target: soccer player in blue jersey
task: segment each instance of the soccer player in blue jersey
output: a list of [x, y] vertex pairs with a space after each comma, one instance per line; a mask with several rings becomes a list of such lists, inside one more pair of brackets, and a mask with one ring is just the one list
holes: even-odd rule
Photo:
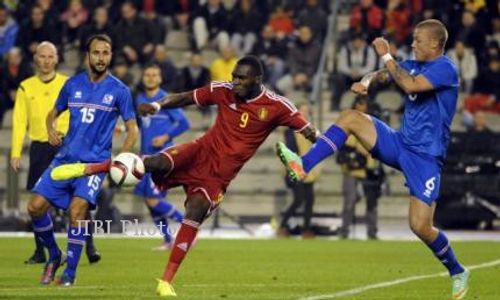
[[[77, 162], [97, 162], [110, 160], [112, 137], [117, 119], [120, 115], [126, 123], [127, 134], [122, 151], [129, 151], [136, 141], [138, 133], [130, 89], [109, 73], [108, 69], [112, 56], [112, 46], [110, 38], [105, 35], [95, 35], [90, 38], [87, 45], [87, 53], [89, 64], [88, 71], [76, 75], [67, 80], [60, 93], [54, 107], [49, 113], [46, 120], [48, 135], [50, 144], [56, 146], [60, 145], [60, 149], [49, 167], [37, 182], [33, 190], [34, 194], [28, 205], [28, 211], [32, 219], [35, 235], [49, 251], [49, 259], [44, 268], [40, 284], [48, 284], [53, 281], [57, 270], [64, 260], [54, 237], [52, 221], [47, 211], [51, 205], [68, 211], [70, 222], [68, 231], [67, 258], [67, 266], [59, 280], [60, 284], [64, 286], [73, 285], [80, 256], [86, 238], [85, 223], [87, 210], [95, 208], [97, 196], [106, 173], [102, 172], [95, 175], [60, 181], [53, 180], [50, 175], [52, 169], [58, 165]], [[55, 126], [57, 117], [66, 109], [71, 113], [68, 134], [62, 139]]]
[[412, 46], [415, 58], [398, 64], [389, 53], [389, 46], [385, 38], [378, 38], [373, 41], [374, 48], [383, 61], [386, 68], [365, 76], [361, 81], [353, 84], [351, 90], [358, 94], [366, 94], [371, 82], [385, 82], [391, 79], [405, 92], [405, 110], [401, 127], [397, 132], [376, 118], [353, 110], [343, 111], [338, 120], [319, 138], [310, 151], [301, 158], [281, 144], [277, 144], [277, 153], [293, 177], [300, 179], [316, 165], [342, 147], [348, 135], [353, 134], [375, 158], [403, 172], [410, 192], [409, 225], [411, 229], [433, 252], [448, 270], [452, 280], [452, 299], [463, 299], [468, 289], [469, 271], [458, 262], [447, 238], [442, 231], [433, 226], [433, 218], [440, 185], [440, 173], [446, 153], [452, 120], [456, 109], [459, 83], [457, 69], [451, 60], [444, 55], [444, 49], [448, 35], [445, 26], [438, 20], [431, 19], [420, 22], [415, 28]]
[[[166, 148], [174, 145], [173, 139], [188, 130], [190, 126], [189, 122], [181, 108], [176, 108], [172, 109], [161, 109], [157, 114], [139, 117], [139, 124], [141, 135], [141, 155], [152, 155]], [[181, 224], [184, 215], [165, 199], [167, 192], [158, 190], [151, 177], [151, 173], [146, 173], [134, 190], [135, 194], [144, 198], [145, 202], [149, 209], [153, 220], [160, 230], [164, 238], [164, 243], [160, 246], [153, 249], [156, 250], [168, 250], [171, 248], [172, 238], [168, 226], [168, 219], [172, 219]], [[142, 81], [145, 91], [139, 94], [136, 99], [136, 105], [156, 102], [168, 95], [166, 92], [160, 88], [162, 82], [161, 71], [158, 65], [152, 64], [144, 68], [142, 77]]]

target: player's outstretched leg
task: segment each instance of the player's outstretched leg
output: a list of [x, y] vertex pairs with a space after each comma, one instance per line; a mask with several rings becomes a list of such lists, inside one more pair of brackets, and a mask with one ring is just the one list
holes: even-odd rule
[[65, 164], [55, 167], [51, 172], [51, 178], [58, 181], [71, 179], [86, 176], [88, 176], [104, 172], [108, 172], [110, 168], [111, 163], [110, 159], [105, 161], [96, 163], [77, 163]]
[[171, 284], [183, 260], [193, 243], [195, 239], [200, 225], [206, 216], [211, 206], [210, 202], [201, 194], [195, 194], [188, 197], [186, 201], [186, 215], [177, 234], [169, 259], [169, 261], [164, 271], [163, 277], [159, 280], [157, 292], [161, 296], [175, 296], [175, 292], [171, 295], [167, 286], [171, 287]]
[[[290, 150], [282, 143], [277, 143], [277, 153], [280, 159], [285, 165], [292, 179], [297, 180], [301, 180], [313, 168], [324, 159], [332, 154], [343, 146], [347, 137], [347, 131], [335, 124], [330, 127], [327, 130], [323, 135], [319, 136], [316, 142], [306, 154], [301, 157]], [[342, 116], [339, 119], [339, 123], [343, 121]]]
[[155, 173], [167, 173], [171, 171], [172, 169], [172, 163], [169, 158], [168, 158], [164, 155], [160, 153], [157, 154], [143, 157], [143, 160], [146, 172]]
[[49, 259], [45, 265], [40, 282], [42, 285], [50, 284], [54, 279], [55, 274], [58, 268], [64, 263], [65, 259], [56, 242], [53, 229], [53, 225], [51, 217], [47, 209], [51, 206], [46, 199], [36, 193], [28, 205], [28, 212], [32, 219], [32, 224], [34, 232], [36, 238], [42, 245], [48, 249]]
[[434, 254], [448, 270], [452, 280], [452, 299], [463, 299], [468, 291], [468, 281], [471, 273], [459, 263], [450, 243], [448, 239], [444, 233], [433, 226], [433, 218], [435, 207], [435, 203], [429, 205], [423, 201], [418, 199], [415, 197], [411, 197], [410, 202], [410, 210], [409, 214], [410, 220], [410, 227], [413, 232], [432, 250]]
[[[52, 179], [58, 181], [71, 179], [85, 176], [89, 176], [109, 171], [111, 164], [111, 160], [106, 160], [106, 161], [94, 163], [78, 163], [64, 164], [53, 168], [50, 174]], [[171, 168], [171, 164], [169, 160], [160, 154], [149, 156], [143, 158], [146, 170], [146, 172], [168, 172]]]
[[298, 155], [292, 151], [282, 142], [278, 142], [276, 145], [276, 151], [278, 156], [287, 169], [288, 173], [292, 180], [297, 181], [302, 180], [306, 176], [306, 172], [304, 171], [303, 166], [302, 158]]

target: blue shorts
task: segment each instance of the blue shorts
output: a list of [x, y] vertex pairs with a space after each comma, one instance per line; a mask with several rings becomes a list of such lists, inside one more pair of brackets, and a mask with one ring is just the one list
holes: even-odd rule
[[141, 180], [136, 186], [134, 190], [134, 194], [141, 197], [146, 198], [151, 198], [162, 199], [166, 197], [167, 193], [166, 191], [160, 191], [156, 186], [152, 179], [152, 177], [151, 173], [145, 173]]
[[97, 195], [100, 193], [102, 183], [107, 173], [100, 173], [95, 175], [66, 180], [58, 181], [53, 180], [50, 176], [50, 173], [53, 168], [62, 164], [62, 163], [54, 159], [48, 168], [44, 172], [33, 188], [31, 192], [41, 195], [49, 201], [51, 205], [62, 209], [67, 210], [73, 197], [79, 197], [84, 199], [89, 202], [91, 209], [95, 208]]
[[377, 133], [377, 140], [375, 145], [371, 151], [373, 157], [390, 166], [401, 171], [405, 175], [406, 185], [410, 190], [410, 195], [415, 197], [430, 205], [438, 198], [440, 186], [440, 174], [441, 170], [439, 160], [435, 157], [413, 151], [403, 144], [400, 133], [391, 128], [377, 118], [372, 117]]

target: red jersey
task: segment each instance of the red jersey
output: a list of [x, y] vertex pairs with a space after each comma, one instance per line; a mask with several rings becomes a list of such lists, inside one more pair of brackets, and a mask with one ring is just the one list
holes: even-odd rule
[[209, 151], [214, 160], [211, 164], [217, 166], [214, 174], [227, 183], [234, 178], [245, 162], [249, 160], [271, 132], [277, 127], [282, 125], [301, 131], [310, 125], [310, 124], [287, 98], [278, 95], [263, 86], [260, 94], [253, 99], [245, 101], [239, 101], [232, 91], [232, 84], [228, 82], [214, 82], [194, 91], [194, 99], [197, 105], [204, 106], [213, 104], [218, 106], [218, 115], [213, 127], [208, 130], [206, 134], [196, 140], [203, 145], [206, 151]]

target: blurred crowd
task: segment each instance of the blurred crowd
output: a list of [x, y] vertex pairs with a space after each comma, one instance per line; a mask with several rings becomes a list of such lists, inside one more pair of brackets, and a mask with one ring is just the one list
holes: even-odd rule
[[[212, 80], [230, 80], [230, 73], [238, 58], [247, 54], [257, 55], [262, 61], [266, 70], [265, 83], [284, 95], [292, 91], [310, 91], [317, 67], [327, 29], [332, 2], [325, 0], [101, 0], [0, 0], [0, 125], [5, 111], [12, 108], [18, 83], [33, 74], [32, 57], [37, 44], [45, 40], [53, 42], [60, 51], [75, 50], [79, 53], [79, 70], [85, 67], [84, 54], [85, 41], [93, 34], [105, 33], [112, 37], [114, 52], [113, 73], [134, 89], [140, 89], [130, 71], [131, 67], [141, 67], [150, 62], [158, 63], [162, 70], [162, 87], [168, 91], [178, 91], [196, 88]], [[424, 19], [437, 18], [447, 24], [450, 35], [446, 53], [456, 62], [460, 72], [461, 87], [466, 96], [464, 110], [472, 115], [479, 110], [500, 112], [500, 101], [498, 96], [500, 24], [498, 1], [485, 0], [457, 0], [441, 1], [419, 0], [346, 0], [341, 3], [342, 13], [349, 16], [349, 29], [340, 33], [335, 68], [331, 75], [331, 110], [339, 110], [342, 96], [349, 88], [351, 83], [382, 66], [370, 44], [374, 37], [382, 35], [390, 39], [392, 55], [401, 60], [411, 57], [412, 26]], [[182, 68], [170, 59], [166, 46], [167, 35], [173, 30], [184, 30], [189, 36], [190, 63]], [[205, 67], [203, 53], [208, 48], [220, 54]], [[378, 91], [387, 87], [375, 88], [369, 93], [373, 98]]]
[[[424, 19], [437, 18], [447, 25], [449, 36], [446, 53], [456, 64], [459, 71], [461, 90], [465, 96], [464, 111], [466, 121], [472, 121], [471, 116], [480, 110], [500, 113], [499, 85], [500, 81], [499, 65], [500, 21], [499, 15], [500, 5], [499, 1], [475, 0], [436, 1], [416, 0], [362, 0], [350, 2], [349, 29], [341, 33], [337, 58], [336, 69], [332, 77], [332, 87], [331, 110], [339, 109], [341, 97], [354, 81], [358, 81], [365, 73], [379, 69], [382, 65], [370, 44], [375, 37], [383, 35], [389, 40], [393, 57], [403, 60], [411, 57], [411, 49], [413, 26]], [[370, 93], [373, 98], [380, 89], [375, 87]]]
[[[93, 34], [106, 33], [113, 39], [114, 56], [113, 73], [131, 87], [135, 82], [128, 69], [133, 66], [141, 67], [150, 62], [160, 64], [163, 80], [162, 87], [168, 91], [177, 91], [195, 88], [212, 80], [230, 80], [230, 73], [238, 58], [246, 54], [254, 54], [261, 58], [267, 70], [266, 82], [276, 89], [279, 81], [283, 91], [295, 87], [309, 87], [310, 79], [314, 74], [321, 50], [319, 46], [326, 33], [330, 2], [326, 0], [277, 1], [273, 0], [235, 0], [231, 1], [211, 0], [137, 0], [133, 1], [117, 0], [42, 0], [10, 1], [0, 1], [0, 79], [1, 83], [0, 122], [5, 111], [11, 108], [15, 99], [15, 92], [19, 83], [33, 73], [31, 62], [37, 44], [45, 40], [50, 41], [56, 45], [60, 52], [70, 49], [77, 50], [80, 54], [79, 70], [85, 66], [84, 55], [85, 41]], [[188, 31], [191, 54], [190, 64], [183, 69], [179, 69], [169, 57], [165, 47], [167, 36], [174, 29]], [[221, 53], [208, 68], [202, 65], [203, 60], [202, 54], [205, 49], [211, 49]]]
[[[271, 88], [284, 95], [294, 92], [310, 92], [328, 29], [328, 18], [335, 0], [22, 0], [0, 0], [0, 128], [5, 112], [14, 106], [17, 90], [21, 82], [34, 74], [33, 55], [39, 43], [50, 40], [59, 50], [59, 62], [78, 66], [75, 72], [86, 68], [85, 47], [88, 37], [97, 34], [108, 34], [113, 42], [112, 73], [130, 87], [135, 93], [143, 89], [141, 82], [132, 70], [140, 70], [151, 62], [160, 67], [162, 79], [161, 88], [169, 92], [192, 90], [213, 81], [230, 81], [232, 71], [239, 57], [249, 54], [259, 57], [265, 69], [265, 83]], [[489, 132], [484, 111], [500, 113], [499, 85], [500, 2], [493, 0], [346, 0], [340, 2], [340, 16], [336, 23], [346, 29], [337, 35], [334, 68], [329, 77], [331, 94], [330, 108], [333, 112], [341, 109], [341, 100], [352, 84], [367, 73], [384, 67], [370, 44], [375, 37], [384, 36], [389, 40], [392, 56], [399, 60], [410, 59], [413, 27], [424, 19], [437, 18], [447, 25], [449, 36], [446, 53], [458, 66], [462, 93], [465, 99], [462, 109], [470, 134]], [[354, 208], [362, 193], [367, 200], [367, 234], [369, 238], [377, 239], [377, 204], [385, 179], [385, 172], [378, 162], [369, 159], [367, 154], [357, 150], [356, 141], [352, 141], [338, 156], [338, 163], [342, 166], [344, 198], [340, 236], [346, 238], [354, 221]], [[298, 207], [305, 201], [303, 237], [312, 237], [310, 225], [314, 200], [314, 174], [303, 184], [290, 185], [294, 193], [294, 201], [285, 214], [280, 226], [281, 234], [286, 235], [290, 233], [288, 221]], [[370, 89], [368, 97], [355, 99], [352, 108], [387, 119], [386, 111], [376, 106], [374, 100], [378, 92], [387, 88], [402, 93], [394, 84], [390, 86], [376, 86]], [[188, 47], [170, 37], [168, 46], [189, 53], [189, 62], [185, 65], [171, 58], [167, 47], [167, 38], [175, 30], [181, 30], [188, 35]], [[304, 151], [309, 146], [288, 131], [287, 142]], [[66, 51], [76, 52], [77, 62], [64, 62]], [[218, 54], [207, 63], [207, 50]], [[308, 110], [307, 105], [299, 105], [300, 109]], [[202, 112], [209, 114], [209, 109]]]

